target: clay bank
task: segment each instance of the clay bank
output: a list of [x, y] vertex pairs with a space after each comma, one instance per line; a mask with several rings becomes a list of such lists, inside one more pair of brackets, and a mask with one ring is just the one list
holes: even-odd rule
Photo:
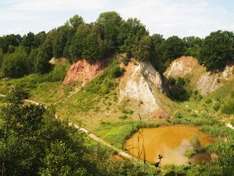
[[127, 151], [136, 157], [154, 164], [167, 165], [183, 165], [191, 163], [206, 162], [211, 160], [211, 154], [207, 153], [205, 148], [210, 144], [214, 142], [212, 138], [206, 134], [200, 131], [196, 128], [191, 126], [181, 125], [175, 125], [173, 126], [168, 126], [156, 128], [143, 128], [134, 134], [131, 138], [127, 140], [124, 146]]

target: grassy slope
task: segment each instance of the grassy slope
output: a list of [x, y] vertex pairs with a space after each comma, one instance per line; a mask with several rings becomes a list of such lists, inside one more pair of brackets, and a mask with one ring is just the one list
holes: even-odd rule
[[55, 103], [55, 102], [64, 97], [72, 90], [72, 87], [62, 85], [62, 82], [58, 81], [54, 82], [51, 82], [44, 79], [45, 75], [32, 74], [18, 79], [0, 80], [0, 91], [2, 94], [6, 94], [12, 86], [19, 86], [29, 91], [29, 93], [31, 97], [30, 98], [37, 101], [49, 104]]
[[222, 136], [229, 135], [230, 131], [225, 128], [223, 124], [219, 122], [222, 118], [227, 116], [220, 111], [222, 104], [219, 100], [229, 96], [230, 90], [234, 90], [234, 81], [226, 83], [225, 85], [207, 97], [200, 99], [194, 95], [187, 102], [174, 102], [162, 94], [158, 94], [160, 99], [166, 110], [170, 112], [174, 118], [174, 119], [167, 121], [149, 121], [139, 122], [138, 120], [131, 118], [133, 115], [133, 108], [127, 104], [120, 104], [118, 101], [118, 84], [119, 80], [114, 78], [111, 76], [114, 65], [110, 64], [106, 69], [103, 74], [94, 79], [79, 91], [72, 96], [68, 97], [69, 94], [74, 91], [75, 87], [65, 86], [61, 85], [61, 82], [53, 82], [45, 81], [42, 75], [30, 75], [23, 78], [10, 80], [0, 80], [0, 92], [6, 93], [11, 85], [20, 85], [29, 90], [30, 90], [31, 98], [44, 103], [51, 104], [61, 101], [60, 103], [56, 104], [56, 110], [61, 118], [72, 120], [74, 122], [79, 122], [83, 125], [98, 134], [100, 137], [121, 148], [126, 138], [139, 128], [151, 124], [148, 126], [157, 126], [160, 124], [168, 124], [183, 123], [197, 126], [202, 129], [215, 136]]
[[112, 75], [113, 64], [112, 64], [104, 70], [103, 74], [99, 76], [93, 80], [84, 87], [78, 92], [72, 96], [68, 98], [56, 105], [57, 113], [58, 111], [59, 116], [63, 118], [67, 118], [72, 121], [77, 122], [81, 122], [85, 126], [92, 130], [93, 130], [102, 122], [114, 121], [118, 121], [118, 118], [120, 115], [118, 103], [118, 79], [112, 78], [111, 73]]

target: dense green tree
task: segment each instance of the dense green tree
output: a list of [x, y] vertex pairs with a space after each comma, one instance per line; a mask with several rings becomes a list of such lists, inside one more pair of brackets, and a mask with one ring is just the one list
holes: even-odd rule
[[37, 56], [35, 60], [34, 65], [35, 72], [40, 73], [46, 73], [50, 71], [52, 66], [51, 65], [49, 62], [50, 60], [53, 56], [52, 42], [50, 38], [47, 38], [46, 40], [41, 46], [38, 50]]
[[141, 61], [149, 61], [151, 56], [152, 46], [152, 42], [150, 37], [149, 36], [145, 36], [141, 38], [135, 46], [133, 46], [132, 53], [133, 57]]
[[28, 35], [23, 36], [21, 44], [27, 51], [28, 53], [32, 50], [31, 49], [36, 47], [35, 34], [31, 32], [27, 34]]
[[225, 176], [234, 175], [233, 162], [234, 164], [234, 147], [233, 145], [234, 139], [229, 139], [228, 144], [229, 145], [225, 145], [225, 146], [221, 144], [219, 146], [220, 150], [218, 151], [220, 151], [219, 156], [220, 157], [218, 161], [219, 166], [222, 166], [220, 167], [222, 170], [222, 174], [220, 174]]
[[161, 46], [162, 44], [165, 40], [162, 35], [158, 34], [154, 34], [151, 36], [152, 46], [152, 52], [151, 50], [152, 54], [150, 60], [154, 67], [159, 71], [163, 71], [163, 67], [164, 63], [162, 61], [162, 54], [163, 54], [161, 50]]
[[185, 55], [190, 56], [194, 56], [192, 57], [199, 58], [200, 56], [200, 51], [202, 47], [202, 44], [203, 40], [201, 38], [192, 36], [191, 37], [187, 37], [183, 38], [184, 42], [185, 42], [186, 48]]
[[33, 73], [36, 72], [36, 67], [35, 67], [37, 62], [38, 52], [39, 52], [39, 48], [35, 48], [37, 49], [32, 49], [27, 58], [28, 63], [29, 67], [28, 69], [29, 73]]
[[63, 26], [57, 29], [54, 41], [53, 48], [53, 56], [57, 58], [59, 57], [63, 57], [64, 53], [64, 49], [68, 40], [70, 29], [71, 28], [67, 25], [66, 25], [64, 26]]
[[77, 15], [73, 16], [73, 17], [69, 19], [68, 24], [69, 25], [73, 28], [76, 29], [81, 25], [84, 24], [84, 21], [82, 17], [78, 15]]
[[118, 13], [114, 12], [104, 12], [106, 13], [101, 13], [98, 19], [97, 20], [97, 24], [101, 25], [103, 28], [103, 32], [104, 38], [106, 43], [110, 49], [110, 53], [115, 51], [120, 44], [121, 41], [118, 40], [118, 36], [120, 31], [120, 27], [122, 23], [122, 19]]
[[80, 163], [78, 161], [80, 158], [80, 153], [79, 153], [71, 148], [65, 143], [60, 141], [56, 141], [55, 143], [52, 143], [50, 147], [46, 152], [44, 160], [44, 166], [39, 173], [43, 176], [53, 175], [62, 176], [68, 176], [77, 175], [86, 176], [90, 175], [85, 167], [80, 167]]
[[133, 47], [138, 44], [142, 37], [149, 35], [147, 29], [146, 31], [145, 27], [139, 20], [130, 18], [125, 22], [122, 23], [120, 28], [120, 32], [118, 38], [119, 41], [121, 41], [121, 45], [119, 47], [120, 51], [123, 52], [129, 53], [131, 54]]
[[162, 53], [162, 60], [165, 64], [166, 68], [170, 63], [171, 61], [179, 57], [184, 55], [185, 53], [185, 44], [183, 40], [176, 36], [171, 36], [173, 37], [170, 37], [162, 43], [160, 49]]
[[35, 35], [35, 45], [37, 48], [41, 45], [43, 44], [43, 43], [46, 39], [46, 33], [43, 31], [38, 33]]
[[[96, 169], [95, 165], [88, 167], [89, 161], [85, 161], [84, 154], [89, 150], [83, 145], [84, 141], [84, 138], [82, 134], [69, 127], [65, 124], [62, 124], [54, 118], [54, 114], [52, 112], [48, 111], [41, 105], [24, 105], [22, 99], [25, 97], [21, 95], [25, 93], [18, 89], [15, 91], [11, 91], [8, 95], [7, 100], [9, 100], [7, 105], [1, 109], [1, 118], [4, 122], [0, 129], [1, 130], [0, 141], [0, 170], [2, 175], [7, 176], [20, 176], [43, 175], [65, 175], [69, 176], [76, 175], [99, 175], [99, 173]], [[12, 97], [16, 97], [13, 100]]]
[[20, 77], [28, 73], [28, 69], [29, 67], [27, 59], [27, 54], [23, 48], [19, 48], [13, 53], [4, 55], [3, 61], [1, 69], [2, 69], [2, 72], [5, 77], [10, 77], [15, 78]]
[[1, 49], [2, 47], [3, 53], [7, 53], [9, 50], [9, 48], [13, 48], [19, 46], [20, 43], [22, 39], [20, 35], [16, 35], [12, 34], [11, 35], [7, 35], [2, 37], [0, 37], [0, 47]]
[[0, 69], [3, 61], [3, 58], [4, 54], [3, 56], [3, 51], [0, 47]]
[[201, 64], [204, 64], [207, 68], [209, 70], [220, 69], [224, 69], [225, 65], [234, 61], [234, 34], [233, 32], [223, 31], [218, 31], [212, 33], [204, 39], [204, 42], [202, 46], [199, 60]]
[[69, 50], [70, 56], [72, 59], [81, 58], [85, 43], [85, 39], [86, 37], [89, 33], [91, 26], [83, 24], [84, 25], [79, 26], [79, 28], [78, 28], [76, 33], [73, 38], [69, 47]]
[[29, 96], [28, 92], [26, 91], [22, 88], [18, 86], [16, 87], [12, 87], [7, 94], [6, 99], [7, 101], [12, 103], [13, 104], [22, 104], [25, 98], [26, 100]]
[[[0, 37], [0, 65], [4, 59], [8, 66], [1, 66], [8, 72], [15, 70], [21, 70], [22, 73], [16, 77], [35, 72], [40, 73], [46, 73], [50, 71], [51, 66], [48, 61], [53, 57], [66, 57], [73, 63], [76, 59], [85, 58], [92, 61], [104, 59], [114, 53], [126, 53], [129, 58], [133, 57], [139, 60], [150, 61], [158, 71], [163, 72], [172, 60], [184, 55], [191, 56], [198, 58], [200, 63], [205, 65], [210, 70], [224, 68], [227, 64], [232, 63], [234, 59], [233, 49], [234, 41], [233, 32], [219, 31], [212, 33], [204, 40], [198, 37], [191, 36], [181, 39], [175, 35], [165, 40], [162, 35], [156, 34], [150, 36], [144, 25], [138, 19], [131, 19], [123, 20], [118, 13], [112, 11], [110, 12], [101, 13], [96, 22], [87, 24], [84, 21], [80, 16], [76, 15], [68, 20], [66, 24], [56, 29], [51, 30], [47, 33], [41, 32], [37, 34], [29, 33], [22, 37], [19, 35], [8, 35]], [[18, 48], [23, 48], [26, 52], [26, 56], [21, 60], [16, 57]], [[18, 63], [16, 68], [12, 68], [7, 71], [6, 67], [10, 69], [9, 65], [15, 65]], [[13, 57], [13, 54], [15, 59], [9, 59], [9, 62], [6, 58]]]
[[108, 48], [105, 42], [102, 37], [102, 27], [98, 25], [92, 24], [88, 24], [90, 25], [84, 24], [86, 25], [82, 25], [78, 28], [76, 33], [75, 36], [74, 36], [70, 46], [70, 51], [71, 57], [75, 59], [78, 58], [85, 58], [91, 61], [97, 60], [103, 58], [107, 55]]

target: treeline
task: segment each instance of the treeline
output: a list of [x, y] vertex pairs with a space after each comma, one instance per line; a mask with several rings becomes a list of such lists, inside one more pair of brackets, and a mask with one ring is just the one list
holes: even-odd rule
[[185, 55], [195, 57], [210, 70], [220, 69], [224, 68], [226, 64], [234, 62], [234, 36], [233, 32], [223, 31], [214, 32], [204, 39], [194, 36], [182, 38], [175, 36], [170, 37], [166, 39], [161, 35], [158, 34], [150, 35], [145, 26], [139, 20], [132, 18], [125, 20], [120, 17], [116, 12], [106, 12], [101, 14], [95, 22], [91, 23], [86, 23], [83, 18], [77, 15], [68, 20], [64, 25], [52, 30], [47, 33], [41, 32], [37, 34], [29, 33], [23, 36], [17, 35], [9, 35], [0, 37], [0, 61], [2, 76], [9, 77], [18, 77], [32, 73], [46, 73], [51, 70], [51, 66], [48, 61], [53, 57], [67, 57], [72, 63], [80, 58], [86, 58], [91, 62], [103, 59], [116, 53], [127, 53], [128, 57], [133, 57], [139, 60], [145, 61], [149, 61], [160, 71], [164, 71], [173, 59]]

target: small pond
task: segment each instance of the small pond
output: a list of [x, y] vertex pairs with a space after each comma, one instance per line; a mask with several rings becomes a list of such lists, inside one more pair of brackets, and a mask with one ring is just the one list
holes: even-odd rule
[[210, 156], [204, 151], [192, 156], [190, 160], [187, 154], [195, 150], [199, 149], [204, 148], [208, 145], [214, 142], [212, 138], [208, 135], [200, 131], [198, 128], [190, 126], [182, 125], [174, 125], [172, 126], [165, 126], [157, 128], [145, 128], [139, 129], [139, 131], [132, 135], [126, 142], [124, 146], [126, 150], [134, 156], [143, 160], [153, 163], [159, 162], [159, 157], [161, 157], [160, 165], [167, 165], [171, 164], [176, 165], [180, 165], [187, 164], [191, 162], [193, 158], [197, 158], [205, 161], [210, 160]]

